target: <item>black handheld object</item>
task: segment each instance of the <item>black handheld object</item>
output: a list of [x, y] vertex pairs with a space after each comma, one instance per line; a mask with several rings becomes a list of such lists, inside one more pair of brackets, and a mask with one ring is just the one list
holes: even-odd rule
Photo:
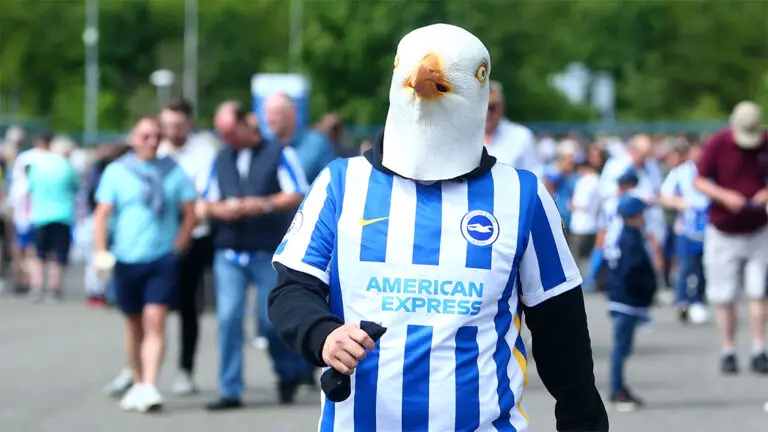
[[[351, 393], [351, 383], [350, 376], [344, 374], [332, 368], [325, 371], [321, 377], [321, 388], [326, 395], [327, 399], [333, 402], [341, 402], [347, 399]], [[367, 321], [361, 321], [360, 328], [368, 334], [374, 342], [378, 341], [383, 335], [387, 329], [373, 322]]]

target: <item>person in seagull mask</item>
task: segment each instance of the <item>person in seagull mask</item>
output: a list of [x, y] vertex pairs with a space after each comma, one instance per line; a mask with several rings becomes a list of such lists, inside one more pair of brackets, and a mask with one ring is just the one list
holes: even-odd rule
[[555, 413], [558, 431], [608, 431], [608, 416], [594, 383], [592, 354], [578, 268], [569, 251], [555, 203], [534, 174], [498, 163], [484, 150], [484, 127], [489, 95], [490, 55], [482, 42], [467, 30], [444, 23], [413, 30], [400, 41], [395, 59], [386, 127], [364, 156], [334, 161], [318, 176], [273, 258], [280, 279], [270, 298], [270, 316], [278, 333], [310, 363], [352, 377], [347, 392], [334, 392], [345, 380], [323, 381], [325, 395], [319, 430], [358, 430], [528, 430], [528, 416], [520, 402], [526, 382], [527, 354], [520, 332], [522, 318], [531, 330], [537, 371], [557, 402]]

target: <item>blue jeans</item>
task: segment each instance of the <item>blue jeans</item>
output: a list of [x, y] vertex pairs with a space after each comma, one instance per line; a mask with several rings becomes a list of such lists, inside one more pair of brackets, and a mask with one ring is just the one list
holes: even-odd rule
[[624, 387], [624, 366], [625, 362], [630, 355], [632, 351], [635, 331], [642, 318], [637, 316], [616, 312], [611, 312], [611, 316], [614, 329], [614, 338], [611, 359], [610, 388], [611, 396], [619, 393]]
[[704, 302], [705, 290], [705, 280], [702, 261], [703, 257], [703, 253], [698, 253], [688, 250], [688, 246], [689, 240], [683, 236], [679, 236], [678, 241], [679, 245], [678, 250], [678, 275], [676, 285], [676, 303], [679, 305], [687, 305]]
[[220, 397], [239, 398], [244, 391], [243, 372], [244, 319], [247, 307], [246, 302], [247, 286], [252, 283], [257, 286], [257, 316], [258, 324], [269, 343], [269, 352], [275, 372], [281, 380], [295, 380], [305, 375], [309, 366], [277, 335], [268, 317], [268, 296], [277, 283], [277, 274], [271, 265], [272, 253], [259, 252], [253, 255], [248, 263], [244, 266], [230, 261], [223, 250], [216, 250], [213, 268], [216, 291], [216, 304], [219, 327], [219, 345], [220, 367], [219, 375]]

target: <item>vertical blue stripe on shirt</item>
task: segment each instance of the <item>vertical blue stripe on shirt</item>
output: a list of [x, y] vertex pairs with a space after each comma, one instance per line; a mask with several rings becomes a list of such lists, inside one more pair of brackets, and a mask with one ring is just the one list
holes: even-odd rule
[[517, 170], [520, 186], [519, 196], [520, 200], [516, 253], [507, 283], [501, 297], [498, 302], [498, 311], [494, 319], [495, 328], [497, 333], [497, 341], [493, 359], [495, 363], [498, 386], [497, 390], [500, 412], [499, 417], [492, 423], [499, 432], [517, 432], [510, 420], [510, 413], [515, 406], [515, 396], [510, 387], [510, 380], [507, 370], [512, 357], [512, 350], [506, 340], [506, 335], [509, 331], [513, 321], [513, 311], [511, 311], [509, 302], [519, 277], [518, 272], [520, 261], [526, 247], [528, 230], [532, 214], [531, 203], [537, 202], [537, 189], [538, 185], [535, 175], [527, 171]]
[[541, 280], [544, 291], [551, 289], [566, 281], [566, 277], [564, 271], [559, 255], [553, 233], [547, 215], [540, 198], [536, 197], [533, 218], [531, 226], [531, 234], [537, 258]]
[[[468, 182], [468, 211], [483, 210], [491, 214], [494, 212], [494, 182], [491, 172], [481, 177], [473, 179]], [[491, 270], [493, 245], [479, 246], [469, 243], [467, 243], [466, 267], [470, 268]]]
[[367, 355], [358, 365], [355, 374], [354, 411], [353, 415], [354, 419], [354, 431], [368, 431], [372, 432], [376, 431], [376, 404], [379, 358], [379, 342], [377, 341], [375, 346], [375, 350], [367, 353]]
[[280, 156], [280, 167], [286, 170], [293, 184], [294, 192], [302, 192], [302, 188], [300, 184], [294, 168], [290, 163], [286, 157], [284, 153]]
[[319, 432], [334, 432], [335, 414], [335, 403], [326, 398], [325, 399], [320, 425]]
[[[344, 317], [342, 295], [340, 286], [338, 266], [338, 236], [334, 235], [334, 241], [330, 265], [331, 267], [329, 285], [329, 303], [331, 311], [343, 321]], [[348, 159], [340, 159], [330, 164], [331, 178], [330, 185], [331, 189], [334, 193], [335, 209], [334, 220], [338, 221], [344, 201], [346, 176], [348, 164]], [[333, 224], [334, 234], [336, 234], [337, 223]]]
[[402, 413], [402, 430], [412, 432], [427, 432], [429, 421], [429, 394], [430, 372], [430, 359], [433, 330], [432, 326], [408, 325], [405, 346], [403, 370]]
[[371, 171], [363, 214], [361, 218], [362, 232], [360, 248], [360, 262], [385, 262], [389, 222], [391, 197], [393, 184], [393, 176], [373, 168]]
[[429, 265], [439, 265], [441, 239], [442, 217], [442, 196], [441, 185], [438, 181], [438, 183], [431, 185], [416, 184], [416, 194], [417, 200], [416, 207], [414, 239], [412, 261], [413, 264]]
[[216, 181], [217, 174], [216, 169], [216, 164], [217, 158], [219, 157], [215, 158], [210, 170], [209, 174], [204, 190], [201, 197], [205, 200], [209, 200], [210, 198], [211, 190], [214, 185]]
[[456, 413], [455, 426], [455, 432], [475, 431], [479, 426], [480, 411], [479, 400], [479, 372], [478, 363], [479, 349], [477, 341], [478, 328], [474, 326], [460, 327], [456, 332], [455, 349], [456, 366], [455, 371], [455, 409]]

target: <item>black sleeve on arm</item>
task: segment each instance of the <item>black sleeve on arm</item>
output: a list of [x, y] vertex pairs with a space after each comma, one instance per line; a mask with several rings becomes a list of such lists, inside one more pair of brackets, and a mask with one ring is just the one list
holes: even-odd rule
[[538, 372], [546, 388], [555, 399], [556, 431], [561, 432], [608, 432], [609, 426], [606, 410], [595, 384], [594, 367], [585, 306], [581, 287], [577, 287], [532, 307], [524, 307], [525, 318], [532, 335], [532, 350]]
[[342, 320], [331, 312], [327, 299], [329, 292], [329, 286], [313, 276], [288, 268], [280, 263], [274, 263], [279, 277], [277, 285], [269, 296], [269, 317], [278, 335], [307, 361], [311, 364], [320, 367], [326, 366], [322, 359], [322, 350], [325, 340], [330, 333], [343, 324]]

